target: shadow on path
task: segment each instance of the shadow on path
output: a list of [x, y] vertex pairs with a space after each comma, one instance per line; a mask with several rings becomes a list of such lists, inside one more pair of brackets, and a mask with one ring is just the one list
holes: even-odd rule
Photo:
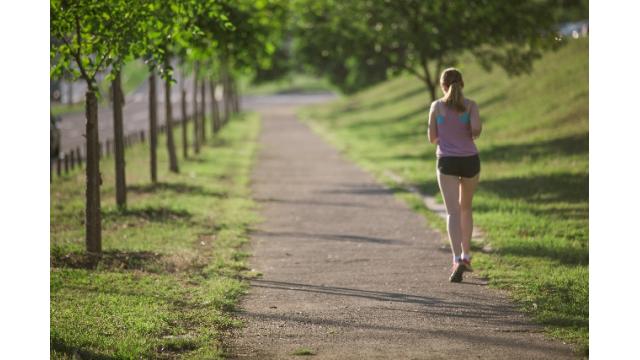
[[[495, 333], [501, 333], [540, 332], [540, 329], [506, 329], [478, 327], [475, 334], [471, 334], [466, 331], [459, 331], [451, 329], [442, 330], [434, 329], [424, 329], [408, 327], [401, 327], [361, 323], [354, 323], [353, 321], [329, 319], [293, 314], [270, 314], [250, 312], [243, 312], [242, 314], [253, 319], [266, 322], [276, 322], [290, 321], [299, 323], [306, 326], [310, 325], [321, 326], [332, 326], [347, 329], [371, 330], [375, 331], [390, 332], [394, 334], [410, 333], [414, 333], [429, 339], [439, 338], [445, 340], [458, 339], [483, 346], [489, 345], [512, 348], [517, 351], [521, 351], [525, 349], [543, 351], [551, 354], [566, 355], [566, 350], [550, 345], [535, 343], [528, 341], [515, 339], [511, 336], [500, 336]], [[385, 333], [376, 335], [386, 337]]]
[[357, 235], [337, 234], [322, 234], [316, 233], [294, 232], [279, 232], [255, 231], [252, 235], [270, 237], [276, 237], [299, 238], [328, 240], [343, 241], [362, 243], [369, 243], [391, 245], [409, 245], [411, 244], [402, 240], [371, 237]]

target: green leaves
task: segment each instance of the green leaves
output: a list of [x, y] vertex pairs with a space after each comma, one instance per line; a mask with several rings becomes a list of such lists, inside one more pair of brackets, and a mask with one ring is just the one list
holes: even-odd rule
[[51, 77], [61, 77], [65, 73], [71, 73], [74, 78], [81, 77], [96, 91], [95, 77], [97, 73], [108, 68], [119, 69], [125, 60], [130, 54], [136, 40], [140, 38], [138, 22], [144, 15], [141, 10], [142, 0], [134, 1], [115, 0], [107, 1], [92, 1], [88, 0], [66, 1], [52, 0], [50, 4], [51, 10], [50, 33], [52, 38], [50, 55]]
[[287, 12], [287, 0], [111, 0], [107, 1], [77, 0], [73, 1], [51, 0], [51, 49], [50, 53], [51, 77], [58, 78], [67, 73], [73, 74], [75, 78], [82, 77], [96, 90], [95, 77], [98, 72], [116, 70], [129, 58], [142, 58], [152, 71], [156, 71], [165, 79], [172, 77], [171, 58], [177, 56], [183, 60], [208, 62], [212, 70], [220, 67], [217, 63], [225, 61], [230, 71], [242, 71], [256, 66], [267, 67], [280, 42]]
[[477, 56], [483, 64], [502, 66], [508, 73], [517, 74], [530, 71], [533, 60], [537, 59], [544, 50], [557, 48], [557, 42], [553, 41], [555, 21], [547, 1], [514, 0], [505, 2], [448, 0], [356, 1], [313, 0], [293, 0], [295, 47], [296, 55], [306, 64], [318, 72], [327, 74], [332, 82], [347, 92], [353, 91], [385, 79], [387, 70], [401, 69], [417, 76], [431, 87], [437, 80], [438, 72], [445, 66], [455, 64], [458, 56], [465, 51], [470, 51]]

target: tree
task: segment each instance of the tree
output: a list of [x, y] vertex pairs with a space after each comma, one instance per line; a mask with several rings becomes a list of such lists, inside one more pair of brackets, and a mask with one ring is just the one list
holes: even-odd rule
[[201, 136], [200, 133], [198, 100], [198, 80], [199, 64], [200, 63], [196, 62], [194, 68], [193, 100], [193, 139], [194, 153], [199, 155], [200, 149], [200, 140]]
[[219, 62], [220, 80], [223, 91], [223, 124], [229, 120], [231, 113], [239, 108], [238, 103], [237, 86], [234, 86], [236, 76], [243, 73], [248, 74], [255, 69], [257, 63], [260, 68], [268, 68], [271, 64], [277, 43], [281, 42], [286, 17], [288, 13], [288, 1], [278, 0], [265, 0], [259, 1], [239, 0], [222, 3], [223, 13], [227, 16], [231, 26], [224, 27], [217, 35], [220, 44], [217, 58]]
[[114, 159], [116, 187], [116, 204], [120, 210], [126, 208], [126, 187], [125, 164], [123, 109], [125, 98], [122, 90], [121, 77], [121, 69], [126, 59], [133, 55], [143, 35], [140, 29], [140, 24], [146, 16], [145, 10], [141, 3], [135, 2], [124, 2], [119, 6], [126, 7], [126, 15], [119, 24], [121, 28], [111, 28], [117, 40], [114, 43], [115, 48], [113, 52], [114, 60], [111, 67], [113, 111], [114, 151]]
[[[165, 112], [166, 116], [165, 120], [166, 126], [167, 148], [169, 156], [169, 168], [171, 172], [178, 173], [179, 169], [177, 159], [173, 134], [173, 118], [172, 113], [171, 90], [171, 84], [172, 82], [170, 76], [165, 79]], [[170, 67], [168, 58], [165, 61], [166, 62], [165, 67]]]
[[116, 71], [114, 80], [112, 81], [113, 103], [113, 117], [115, 170], [116, 186], [116, 203], [119, 209], [124, 209], [126, 206], [126, 187], [125, 166], [123, 116], [124, 96], [122, 89], [120, 71]]
[[303, 64], [306, 70], [316, 74], [326, 76], [330, 82], [348, 94], [387, 79], [388, 71], [392, 66], [381, 52], [380, 44], [376, 45], [372, 38], [372, 30], [367, 27], [364, 18], [371, 15], [363, 12], [364, 2], [341, 2], [325, 0], [316, 1], [298, 0], [292, 3], [292, 39], [293, 57]]
[[[169, 169], [173, 172], [179, 172], [173, 132], [173, 125], [171, 95], [171, 86], [173, 71], [171, 60], [173, 49], [176, 45], [174, 39], [183, 32], [190, 30], [186, 27], [186, 11], [182, 1], [172, 0], [163, 1], [158, 0], [145, 2], [149, 16], [144, 24], [145, 37], [142, 53], [147, 60], [151, 74], [157, 72], [164, 81], [165, 87], [165, 123], [167, 147], [169, 158]], [[155, 155], [157, 140], [153, 139], [151, 143], [152, 180], [158, 176], [154, 172], [156, 159]], [[152, 128], [157, 121], [153, 115], [156, 111], [150, 112], [150, 122]], [[154, 138], [158, 135], [152, 130], [150, 137]], [[150, 97], [150, 103], [155, 95], [155, 88]]]
[[150, 173], [151, 181], [153, 184], [157, 183], [157, 143], [158, 139], [157, 132], [158, 134], [157, 117], [157, 99], [156, 80], [156, 76], [152, 69], [150, 70], [149, 81], [149, 117], [150, 121], [149, 126], [150, 159]]
[[86, 180], [85, 239], [88, 252], [101, 253], [101, 231], [100, 190], [101, 180], [99, 164], [99, 143], [97, 101], [99, 93], [96, 78], [99, 73], [111, 67], [118, 68], [126, 55], [131, 39], [129, 28], [138, 8], [136, 2], [132, 3], [122, 0], [99, 2], [84, 0], [70, 1], [50, 0], [50, 34], [57, 41], [52, 41], [50, 53], [51, 63], [51, 76], [58, 79], [65, 70], [71, 72], [74, 78], [82, 78], [87, 84], [87, 88], [85, 104], [86, 110]]
[[206, 141], [206, 128], [205, 124], [206, 116], [206, 81], [203, 76], [200, 82], [201, 107], [200, 114], [200, 121], [199, 128], [200, 140], [203, 145]]
[[187, 113], [187, 98], [185, 84], [186, 75], [183, 70], [181, 78], [181, 104], [182, 126], [182, 137], [183, 157], [186, 158], [188, 157], [188, 146], [187, 123], [188, 118]]
[[217, 134], [220, 129], [220, 119], [219, 108], [215, 93], [216, 93], [217, 84], [215, 79], [213, 75], [211, 75], [209, 80], [210, 92], [211, 101], [212, 107], [212, 134]]
[[[379, 64], [387, 71], [394, 73], [402, 71], [411, 73], [424, 83], [431, 95], [435, 100], [439, 73], [446, 66], [455, 65], [461, 54], [468, 50], [489, 71], [493, 65], [500, 65], [509, 75], [517, 75], [531, 70], [533, 60], [538, 59], [545, 50], [557, 48], [558, 44], [555, 40], [554, 21], [546, 1], [536, 1], [516, 0], [507, 2], [447, 0], [422, 1], [418, 0], [345, 2], [338, 4], [331, 0], [323, 0], [311, 4], [307, 1], [300, 1], [296, 3], [301, 10], [299, 32], [298, 50], [304, 59], [324, 58], [328, 64], [346, 64], [342, 77], [362, 76], [360, 64], [364, 63]], [[319, 72], [326, 68], [322, 61], [310, 62]], [[339, 52], [333, 51], [337, 43]], [[307, 41], [315, 46], [306, 46]], [[358, 66], [347, 66], [351, 62]]]

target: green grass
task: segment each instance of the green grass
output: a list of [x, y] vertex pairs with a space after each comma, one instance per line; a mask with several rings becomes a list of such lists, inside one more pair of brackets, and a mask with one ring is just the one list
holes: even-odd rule
[[308, 93], [336, 91], [335, 87], [330, 84], [328, 80], [315, 77], [303, 74], [292, 74], [280, 80], [256, 85], [249, 83], [246, 79], [241, 82], [241, 90], [244, 95], [260, 95], [277, 94], [300, 93]]
[[[475, 266], [483, 276], [489, 277], [491, 285], [509, 290], [515, 300], [554, 336], [573, 343], [581, 353], [588, 353], [588, 280], [589, 276], [588, 213], [588, 39], [571, 41], [557, 52], [547, 54], [535, 64], [533, 73], [525, 76], [511, 78], [498, 68], [489, 74], [470, 58], [464, 58], [459, 66], [465, 78], [465, 95], [478, 102], [484, 127], [482, 137], [477, 141], [482, 161], [481, 181], [474, 203], [474, 223], [486, 231], [485, 241], [495, 250], [490, 253], [475, 252]], [[385, 181], [384, 170], [391, 170], [427, 193], [438, 194], [435, 172], [435, 148], [426, 139], [428, 109], [431, 100], [422, 84], [412, 77], [404, 76], [388, 81], [333, 104], [311, 107], [301, 112], [301, 117], [311, 119], [312, 126], [358, 163]], [[415, 210], [426, 213], [421, 202], [412, 195], [402, 194]], [[432, 212], [427, 217], [433, 227], [444, 230], [443, 221]], [[474, 247], [478, 251], [484, 244], [475, 242]]]
[[55, 103], [57, 104], [51, 104], [50, 111], [54, 116], [58, 115], [62, 115], [72, 113], [76, 113], [81, 112], [85, 110], [85, 103], [65, 104]]
[[292, 354], [292, 355], [299, 356], [303, 356], [316, 355], [316, 353], [312, 350], [308, 348], [302, 347], [303, 348], [296, 349]]
[[164, 137], [159, 139], [159, 184], [153, 185], [149, 181], [148, 147], [145, 143], [127, 149], [128, 209], [120, 212], [115, 207], [113, 159], [102, 159], [103, 185], [101, 189], [103, 222], [103, 256], [99, 258], [87, 256], [84, 252], [83, 206], [84, 202], [84, 174], [77, 170], [67, 176], [55, 179], [51, 186], [50, 340], [51, 357], [55, 359], [71, 359], [77, 354], [84, 358], [220, 358], [224, 356], [223, 335], [228, 329], [241, 325], [231, 314], [238, 299], [249, 287], [242, 277], [253, 275], [246, 265], [247, 253], [241, 249], [248, 240], [247, 230], [257, 219], [249, 187], [249, 175], [256, 148], [255, 139], [259, 130], [259, 120], [256, 114], [237, 116], [196, 156], [180, 161], [180, 174], [169, 174]]

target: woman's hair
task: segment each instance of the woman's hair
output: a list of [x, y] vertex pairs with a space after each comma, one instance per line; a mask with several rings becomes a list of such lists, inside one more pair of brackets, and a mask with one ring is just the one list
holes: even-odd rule
[[441, 73], [440, 82], [443, 87], [448, 88], [443, 98], [444, 101], [447, 107], [463, 112], [466, 110], [462, 88], [465, 86], [461, 74], [456, 68], [447, 68]]

